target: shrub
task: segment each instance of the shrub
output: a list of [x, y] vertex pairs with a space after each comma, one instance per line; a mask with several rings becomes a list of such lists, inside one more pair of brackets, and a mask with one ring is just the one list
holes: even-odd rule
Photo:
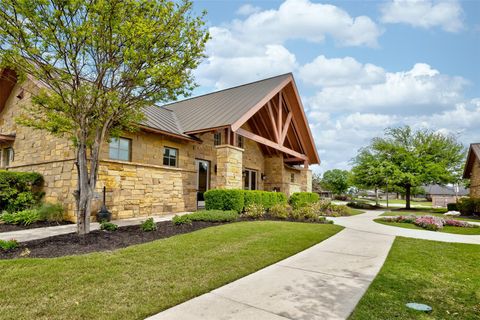
[[273, 206], [277, 204], [283, 204], [287, 203], [287, 198], [285, 194], [281, 192], [272, 192], [257, 190], [244, 190], [244, 208], [252, 204], [261, 204], [265, 209], [269, 209]]
[[251, 219], [258, 219], [263, 217], [265, 213], [265, 208], [260, 204], [253, 203], [251, 204], [250, 204], [246, 207], [244, 212], [244, 216]]
[[101, 230], [110, 231], [116, 231], [118, 229], [118, 225], [115, 224], [107, 221], [102, 221], [100, 224], [100, 228]]
[[269, 210], [269, 215], [273, 218], [280, 219], [284, 220], [288, 218], [292, 209], [288, 204], [284, 204], [280, 203], [272, 206]]
[[479, 225], [469, 223], [465, 221], [456, 220], [454, 219], [444, 219], [444, 226], [464, 227], [467, 228], [476, 228], [480, 227]]
[[348, 207], [344, 205], [339, 205], [331, 204], [329, 208], [328, 207], [328, 211], [330, 211], [336, 214], [338, 215], [336, 216], [348, 216], [350, 211]]
[[318, 204], [313, 203], [315, 204], [308, 204], [302, 207], [292, 210], [290, 217], [293, 220], [298, 221], [302, 221], [322, 223], [333, 223], [333, 221], [328, 220], [323, 216], [319, 215], [318, 208]]
[[43, 183], [43, 179], [41, 175], [37, 173], [27, 172], [16, 172], [0, 170], [0, 211], [5, 210], [9, 212], [16, 212], [31, 208], [39, 204], [43, 194], [40, 190]]
[[309, 192], [294, 192], [290, 197], [289, 202], [291, 206], [295, 209], [297, 209], [305, 206], [310, 203], [314, 203], [319, 201], [320, 197], [317, 193]]
[[334, 198], [334, 200], [344, 201], [348, 201], [349, 199], [350, 198], [346, 195], [335, 195]]
[[347, 206], [351, 207], [351, 208], [367, 210], [372, 210], [377, 208], [377, 206], [368, 203], [357, 201], [351, 201], [347, 203]]
[[13, 240], [0, 240], [0, 249], [4, 250], [2, 251], [7, 251], [15, 249], [19, 246], [18, 242], [16, 240], [12, 239]]
[[431, 216], [420, 216], [422, 217], [418, 217], [415, 221], [414, 224], [428, 230], [436, 231], [442, 228], [443, 228], [443, 224], [444, 222], [442, 218]]
[[447, 206], [447, 210], [450, 211], [458, 211], [458, 208], [456, 203], [448, 203]]
[[458, 211], [460, 211], [462, 215], [467, 215], [467, 216], [471, 215], [478, 214], [480, 213], [480, 198], [462, 198], [458, 200], [457, 205]]
[[44, 203], [38, 210], [40, 220], [44, 221], [57, 222], [63, 221], [63, 217], [64, 209], [62, 205], [58, 203]]
[[0, 220], [7, 224], [13, 224], [17, 225], [20, 224], [26, 226], [27, 226], [31, 224], [40, 220], [40, 217], [37, 209], [28, 209], [26, 210], [20, 211], [15, 213], [11, 213], [5, 212], [0, 216]]
[[154, 231], [157, 230], [157, 226], [153, 219], [154, 218], [148, 218], [148, 219], [141, 223], [141, 229], [146, 232]]
[[244, 190], [228, 189], [211, 189], [204, 193], [205, 202], [205, 206], [207, 210], [223, 210], [227, 211], [229, 210], [233, 210], [239, 213], [243, 212], [244, 204]]
[[232, 210], [228, 211], [214, 210], [202, 210], [190, 214], [186, 214], [181, 216], [175, 216], [172, 220], [173, 223], [177, 225], [186, 224], [191, 224], [192, 221], [220, 222], [228, 222], [235, 221], [238, 217], [238, 213]]

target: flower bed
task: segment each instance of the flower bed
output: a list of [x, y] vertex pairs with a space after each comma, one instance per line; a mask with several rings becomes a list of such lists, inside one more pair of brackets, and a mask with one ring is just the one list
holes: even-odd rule
[[440, 230], [445, 226], [461, 227], [468, 228], [476, 228], [480, 227], [479, 225], [472, 224], [467, 222], [451, 219], [445, 219], [438, 217], [426, 215], [427, 216], [417, 216], [412, 215], [408, 216], [391, 216], [383, 217], [383, 221], [387, 222], [408, 223], [414, 224], [427, 230], [436, 231]]

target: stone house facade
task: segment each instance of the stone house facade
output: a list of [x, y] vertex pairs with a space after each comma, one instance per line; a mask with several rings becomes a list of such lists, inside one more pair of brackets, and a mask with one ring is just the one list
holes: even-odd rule
[[[120, 138], [107, 140], [102, 147], [97, 194], [92, 213], [101, 206], [101, 190], [106, 186], [106, 205], [116, 219], [175, 212], [192, 211], [204, 205], [202, 193], [211, 188], [222, 188], [253, 189], [284, 192], [288, 195], [297, 191], [311, 191], [311, 172], [308, 166], [320, 162], [315, 146], [292, 75], [287, 74], [162, 106], [155, 106], [145, 109], [145, 120], [138, 125], [138, 132], [122, 134]], [[52, 135], [47, 132], [19, 125], [15, 120], [31, 103], [31, 98], [41, 85], [32, 79], [17, 84], [15, 74], [9, 70], [2, 70], [0, 74], [0, 169], [19, 171], [34, 171], [42, 174], [45, 180], [44, 189], [46, 202], [59, 202], [64, 205], [67, 219], [75, 221], [75, 206], [73, 194], [77, 186], [75, 157], [71, 141]]]
[[470, 146], [465, 166], [463, 178], [466, 179], [470, 179], [470, 197], [475, 198], [480, 198], [480, 143], [472, 143]]

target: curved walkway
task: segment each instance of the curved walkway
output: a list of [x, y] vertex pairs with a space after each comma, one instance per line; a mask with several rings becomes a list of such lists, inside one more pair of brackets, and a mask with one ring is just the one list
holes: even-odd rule
[[446, 233], [423, 230], [409, 229], [385, 225], [372, 221], [378, 217], [385, 211], [367, 211], [366, 213], [349, 217], [330, 218], [337, 224], [347, 228], [359, 231], [367, 232], [385, 235], [399, 236], [420, 239], [447, 242], [451, 242], [473, 244], [480, 244], [480, 235], [463, 235]]

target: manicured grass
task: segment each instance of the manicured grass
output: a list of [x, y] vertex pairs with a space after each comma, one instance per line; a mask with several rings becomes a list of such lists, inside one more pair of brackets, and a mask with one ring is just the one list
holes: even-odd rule
[[456, 226], [444, 226], [441, 230], [437, 231], [434, 231], [428, 230], [411, 223], [392, 222], [382, 221], [382, 219], [375, 219], [374, 221], [381, 224], [410, 229], [415, 229], [428, 231], [435, 232], [439, 232], [456, 234], [471, 235], [480, 235], [480, 228], [454, 227]]
[[[411, 206], [418, 206], [431, 207], [433, 202], [429, 201], [415, 201], [411, 200]], [[400, 199], [389, 199], [389, 204], [400, 204], [405, 205], [407, 201]], [[361, 201], [366, 202], [371, 204], [375, 204], [375, 200], [359, 198], [360, 199], [356, 199], [356, 201]], [[386, 200], [379, 200], [379, 204], [386, 206]]]
[[430, 215], [439, 217], [444, 218], [449, 218], [457, 220], [461, 220], [465, 221], [476, 222], [480, 223], [480, 219], [471, 219], [463, 217], [446, 216], [444, 215], [445, 214], [426, 211], [419, 212], [415, 211], [387, 211], [380, 215], [383, 216], [392, 216], [411, 215], [422, 216], [426, 215]]
[[[477, 319], [480, 312], [480, 270], [478, 266], [480, 259], [480, 245], [448, 243], [397, 237], [385, 263], [375, 279], [349, 319], [353, 320], [390, 319]], [[426, 314], [408, 309], [404, 305], [410, 302], [424, 303], [431, 306], [433, 310], [430, 314]]]
[[337, 233], [342, 227], [334, 225], [267, 221], [234, 223], [205, 229], [111, 252], [47, 259], [21, 259], [0, 261], [0, 312], [2, 319], [141, 319], [216, 288], [299, 252]]
[[348, 207], [348, 215], [351, 216], [352, 216], [360, 214], [365, 213], [365, 211], [358, 209], [356, 209]]

